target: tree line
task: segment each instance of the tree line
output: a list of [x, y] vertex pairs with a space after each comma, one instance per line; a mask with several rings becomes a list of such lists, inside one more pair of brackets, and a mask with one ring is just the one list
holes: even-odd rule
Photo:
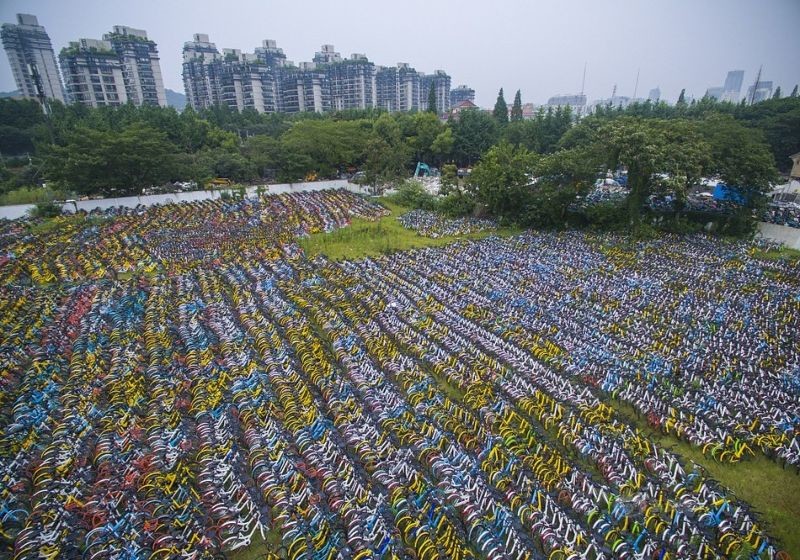
[[[171, 108], [149, 107], [88, 108], [84, 106], [54, 104], [47, 118], [34, 101], [0, 99], [0, 189], [3, 193], [47, 182], [49, 186], [78, 195], [129, 195], [166, 182], [195, 181], [200, 185], [217, 176], [236, 182], [270, 181], [295, 182], [311, 174], [323, 179], [362, 169], [368, 182], [381, 183], [409, 177], [418, 160], [434, 166], [477, 166], [468, 185], [453, 194], [471, 197], [454, 205], [462, 210], [478, 202], [496, 215], [521, 224], [544, 225], [561, 222], [571, 201], [605, 169], [628, 168], [632, 193], [626, 219], [639, 223], [640, 202], [654, 192], [675, 191], [680, 201], [689, 187], [700, 175], [719, 174], [728, 183], [763, 193], [777, 169], [788, 170], [790, 155], [800, 151], [800, 98], [792, 96], [751, 105], [723, 103], [710, 99], [672, 105], [646, 102], [622, 108], [599, 107], [594, 114], [577, 122], [569, 107], [540, 110], [530, 119], [523, 119], [521, 95], [518, 91], [509, 111], [501, 89], [494, 111], [468, 110], [444, 123], [433, 112], [391, 113], [375, 110], [333, 112], [324, 114], [260, 114], [253, 110], [238, 112], [221, 105], [198, 113], [189, 108], [180, 113]], [[667, 174], [671, 180], [654, 181], [656, 174]], [[530, 177], [537, 177], [534, 189]]]
[[551, 152], [574, 120], [568, 109], [541, 112], [531, 121], [503, 123], [484, 111], [465, 111], [459, 119], [443, 123], [433, 112], [391, 113], [375, 110], [334, 112], [325, 114], [260, 114], [253, 110], [238, 112], [221, 105], [198, 113], [189, 108], [180, 113], [171, 108], [122, 106], [91, 109], [81, 105], [54, 104], [50, 116], [46, 118], [35, 101], [4, 99], [0, 101], [0, 194], [43, 183], [80, 195], [138, 195], [145, 188], [167, 182], [194, 181], [200, 184], [219, 176], [235, 182], [250, 182], [266, 179], [292, 183], [312, 174], [323, 179], [354, 170], [364, 170], [370, 182], [385, 182], [409, 175], [418, 160], [438, 167], [449, 161], [459, 166], [472, 166], [492, 146], [504, 139], [541, 153]]

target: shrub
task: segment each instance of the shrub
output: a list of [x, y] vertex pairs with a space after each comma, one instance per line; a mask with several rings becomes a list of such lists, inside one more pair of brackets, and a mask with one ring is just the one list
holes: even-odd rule
[[43, 218], [52, 218], [61, 215], [62, 211], [61, 205], [51, 201], [45, 201], [41, 202], [38, 202], [29, 212], [32, 217]]
[[427, 192], [420, 182], [412, 180], [407, 180], [397, 188], [397, 192], [390, 197], [390, 200], [403, 206], [433, 211], [437, 209], [438, 201], [436, 197]]
[[459, 192], [455, 192], [450, 194], [439, 201], [438, 206], [441, 213], [449, 217], [454, 218], [462, 217], [472, 215], [475, 209], [475, 203], [471, 198], [464, 195]]
[[585, 211], [586, 216], [592, 228], [604, 230], [615, 231], [624, 229], [629, 226], [629, 216], [626, 206], [613, 203], [606, 203], [589, 206]]

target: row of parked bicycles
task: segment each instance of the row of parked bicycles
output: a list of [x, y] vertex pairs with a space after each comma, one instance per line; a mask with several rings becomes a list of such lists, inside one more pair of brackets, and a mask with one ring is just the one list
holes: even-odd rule
[[46, 285], [56, 282], [76, 282], [129, 274], [181, 273], [197, 266], [207, 266], [233, 255], [249, 254], [255, 258], [273, 258], [274, 248], [307, 234], [325, 232], [348, 225], [352, 216], [373, 219], [389, 214], [387, 210], [343, 189], [248, 198], [234, 202], [218, 199], [131, 208], [122, 207], [64, 216], [51, 220], [52, 227], [41, 228], [39, 223], [24, 219], [0, 221], [0, 284]]
[[404, 228], [416, 231], [420, 236], [435, 238], [446, 236], [456, 236], [498, 229], [495, 220], [471, 217], [448, 218], [432, 211], [416, 209], [402, 215], [398, 219]]
[[[106, 217], [105, 229], [122, 223], [142, 237], [134, 245], [163, 260], [159, 268], [123, 279], [103, 277], [27, 286], [10, 273], [0, 291], [0, 558], [216, 558], [256, 549], [269, 559], [427, 559], [788, 558], [752, 509], [695, 464], [685, 462], [622, 419], [608, 403], [613, 399], [632, 405], [656, 427], [693, 443], [716, 461], [738, 461], [763, 452], [796, 467], [799, 418], [798, 273], [789, 263], [756, 260], [744, 244], [723, 244], [702, 238], [627, 244], [614, 237], [545, 233], [483, 240], [343, 263], [307, 259], [291, 240], [321, 223], [344, 224], [349, 215], [380, 216], [383, 209], [351, 195], [322, 193], [264, 198], [258, 206], [291, 207], [295, 229], [282, 238], [264, 215], [249, 230], [253, 245], [241, 246], [237, 220], [218, 219], [216, 206], [192, 205], [194, 212], [169, 221], [163, 208]], [[203, 225], [213, 219], [218, 253], [208, 258], [199, 238], [168, 233], [184, 220]], [[109, 252], [104, 262], [118, 263], [122, 257]]]

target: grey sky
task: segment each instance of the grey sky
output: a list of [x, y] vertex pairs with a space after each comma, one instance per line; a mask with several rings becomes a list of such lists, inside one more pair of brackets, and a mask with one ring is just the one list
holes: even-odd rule
[[[800, 79], [800, 0], [576, 0], [543, 2], [503, 0], [406, 0], [400, 3], [363, 0], [322, 1], [196, 0], [189, 2], [142, 0], [123, 2], [111, 0], [0, 0], [0, 22], [14, 22], [16, 12], [33, 13], [47, 30], [57, 52], [71, 40], [83, 37], [99, 38], [117, 24], [145, 29], [158, 44], [165, 86], [181, 92], [181, 47], [195, 32], [207, 33], [219, 48], [238, 48], [249, 53], [266, 38], [274, 39], [292, 61], [310, 60], [322, 43], [332, 43], [345, 57], [354, 52], [364, 53], [375, 63], [386, 65], [407, 61], [419, 71], [446, 70], [453, 78], [453, 87], [464, 82], [474, 88], [479, 106], [492, 106], [499, 88], [504, 87], [509, 104], [516, 90], [521, 89], [524, 102], [544, 103], [553, 94], [580, 92], [584, 60], [588, 65], [585, 90], [590, 100], [610, 96], [615, 83], [619, 95], [632, 95], [640, 68], [638, 96], [646, 96], [651, 87], [660, 86], [664, 98], [674, 101], [683, 86], [690, 95], [701, 97], [708, 86], [722, 85], [728, 69], [745, 69], [745, 87], [753, 82], [760, 63], [764, 65], [762, 79], [773, 80], [787, 94]], [[6, 55], [0, 56], [0, 90], [15, 90]]]

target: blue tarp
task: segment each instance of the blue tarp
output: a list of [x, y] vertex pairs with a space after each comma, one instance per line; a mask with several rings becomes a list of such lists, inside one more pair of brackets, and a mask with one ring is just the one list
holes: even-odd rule
[[718, 183], [713, 192], [713, 197], [715, 200], [732, 201], [741, 204], [745, 204], [745, 198], [739, 191], [737, 187], [730, 187], [722, 183]]

